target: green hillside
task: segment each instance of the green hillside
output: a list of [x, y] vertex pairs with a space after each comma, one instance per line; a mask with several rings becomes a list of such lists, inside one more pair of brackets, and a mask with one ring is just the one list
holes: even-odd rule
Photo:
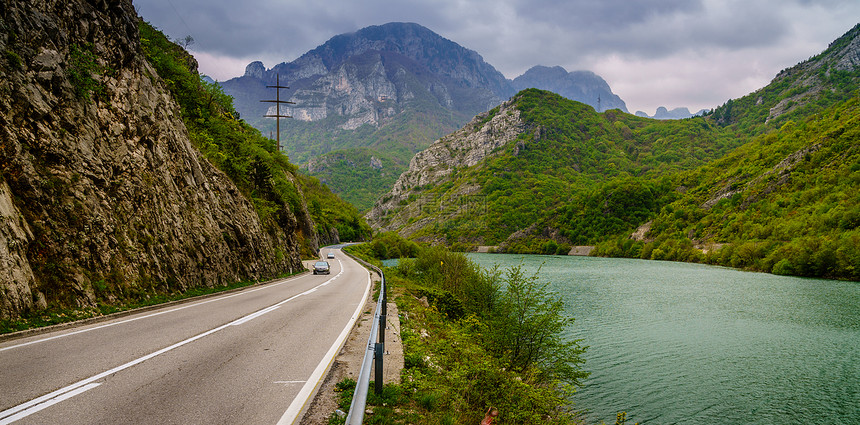
[[675, 201], [660, 209], [645, 240], [636, 242], [620, 235], [601, 244], [596, 254], [687, 261], [704, 261], [715, 264], [783, 274], [860, 280], [860, 154], [858, 91], [860, 87], [860, 70], [856, 59], [860, 50], [860, 28], [859, 24], [827, 48], [824, 52], [780, 73], [771, 84], [745, 97], [727, 102], [707, 117], [716, 124], [751, 136], [751, 141], [719, 160], [693, 171], [672, 176], [673, 184], [686, 190]]
[[321, 243], [335, 242], [332, 235], [335, 231], [353, 241], [369, 236], [369, 228], [360, 217], [356, 209], [333, 194], [315, 178], [302, 175], [286, 156], [277, 151], [274, 140], [263, 137], [260, 132], [238, 118], [230, 96], [225, 95], [218, 85], [205, 82], [197, 72], [196, 63], [189, 54], [148, 23], [140, 21], [139, 27], [142, 49], [160, 77], [164, 80], [180, 107], [182, 115], [192, 141], [203, 154], [232, 180], [253, 203], [261, 219], [287, 220], [282, 214], [309, 214], [317, 229], [300, 229], [300, 238], [306, 242], [304, 255], [314, 256], [315, 245], [305, 240], [315, 231]]
[[572, 245], [597, 245], [596, 255], [705, 262], [776, 273], [860, 280], [860, 164], [858, 130], [858, 88], [860, 84], [860, 25], [830, 45], [825, 52], [780, 73], [771, 84], [743, 98], [730, 101], [703, 117], [661, 122], [616, 111], [600, 112], [545, 91], [527, 90], [516, 95], [513, 102], [526, 126], [517, 138], [476, 166], [456, 170], [441, 182], [406, 189], [408, 197], [393, 209], [385, 211], [377, 226], [394, 229], [410, 237], [472, 250], [477, 245], [498, 245], [501, 251], [527, 253], [566, 253]]
[[[599, 252], [605, 255], [621, 255], [657, 259], [699, 261], [774, 273], [860, 280], [860, 138], [860, 103], [856, 97], [814, 115], [801, 122], [788, 121], [777, 131], [762, 135], [723, 158], [689, 173], [681, 174], [676, 178], [689, 188], [685, 195], [661, 209], [651, 226], [648, 242], [634, 242], [620, 238], [604, 243]], [[694, 247], [702, 244], [712, 244], [707, 255]]]
[[[548, 225], [559, 243], [583, 242], [580, 235], [568, 234], [574, 228], [566, 223], [550, 223], [550, 218], [569, 214], [572, 205], [581, 206], [584, 201], [624, 182], [633, 182], [637, 185], [656, 185], [652, 197], [666, 197], [667, 188], [657, 183], [639, 183], [679, 171], [693, 168], [725, 154], [744, 141], [730, 130], [722, 128], [703, 118], [674, 121], [660, 121], [637, 117], [617, 110], [598, 113], [589, 106], [563, 98], [550, 92], [529, 88], [513, 98], [528, 129], [499, 153], [477, 166], [458, 171], [450, 180], [431, 187], [416, 188], [413, 198], [428, 206], [413, 222], [438, 213], [448, 218], [419, 229], [412, 237], [443, 238], [446, 243], [495, 245], [504, 242], [512, 233], [540, 225], [534, 231], [543, 232]], [[481, 188], [480, 193], [465, 200], [458, 195], [477, 183]], [[614, 222], [601, 224], [594, 232], [603, 235], [607, 226], [615, 230]], [[659, 204], [653, 202], [645, 207], [649, 214], [656, 212]], [[458, 203], [444, 202], [457, 197]], [[517, 251], [532, 251], [521, 246]]]
[[342, 198], [351, 204], [362, 210], [369, 209], [380, 195], [380, 188], [390, 188], [395, 182], [405, 167], [402, 163], [384, 154], [369, 148], [351, 148], [331, 152], [311, 161], [308, 166], [308, 173], [317, 178], [328, 186], [339, 191]]

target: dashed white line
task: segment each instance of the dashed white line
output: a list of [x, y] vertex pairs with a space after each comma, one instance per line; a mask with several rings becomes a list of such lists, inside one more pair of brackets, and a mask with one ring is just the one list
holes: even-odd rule
[[273, 288], [292, 281], [299, 277], [295, 277], [286, 279], [280, 282], [270, 284], [259, 288], [251, 289], [225, 296], [210, 299], [167, 310], [161, 311], [146, 315], [132, 318], [76, 331], [53, 336], [15, 345], [0, 348], [0, 352], [34, 344], [83, 333], [127, 323], [174, 312], [206, 304], [213, 302], [225, 300], [236, 296], [245, 295], [261, 290]]
[[[23, 418], [69, 398], [73, 397], [100, 385], [97, 381], [153, 358], [194, 341], [215, 333], [228, 327], [242, 324], [275, 310], [280, 306], [301, 296], [309, 294], [330, 283], [343, 273], [343, 267], [340, 273], [315, 287], [286, 299], [274, 305], [255, 312], [233, 321], [174, 344], [109, 370], [85, 379], [45, 395], [0, 412], [0, 425], [5, 425]], [[164, 312], [146, 316], [151, 317]], [[139, 320], [140, 318], [124, 321]], [[48, 340], [44, 339], [36, 342]]]

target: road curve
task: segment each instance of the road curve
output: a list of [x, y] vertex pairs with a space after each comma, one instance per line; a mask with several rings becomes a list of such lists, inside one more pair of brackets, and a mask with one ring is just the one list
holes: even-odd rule
[[0, 343], [0, 424], [290, 424], [295, 420], [359, 315], [370, 288], [369, 274], [364, 268], [338, 250], [330, 250], [335, 253], [330, 275], [304, 274], [240, 291], [136, 314], [108, 321]]

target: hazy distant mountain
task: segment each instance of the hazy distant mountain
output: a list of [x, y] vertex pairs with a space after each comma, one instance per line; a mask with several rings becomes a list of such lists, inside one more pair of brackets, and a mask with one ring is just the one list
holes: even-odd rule
[[641, 117], [660, 119], [683, 119], [702, 115], [709, 111], [706, 109], [702, 109], [694, 114], [690, 112], [688, 108], [684, 107], [675, 108], [670, 110], [662, 106], [657, 108], [656, 112], [654, 116], [650, 116], [646, 113], [642, 111], [636, 111], [635, 115]]
[[522, 75], [512, 81], [513, 87], [518, 91], [528, 88], [536, 88], [554, 92], [564, 97], [590, 105], [600, 112], [612, 109], [619, 109], [628, 113], [625, 102], [611, 91], [609, 84], [601, 77], [590, 71], [576, 71], [570, 72], [559, 66], [552, 67], [540, 66], [535, 66]]
[[[291, 62], [278, 64], [268, 70], [262, 62], [250, 62], [243, 76], [220, 83], [225, 92], [233, 97], [235, 106], [242, 118], [274, 139], [275, 121], [262, 116], [274, 113], [274, 104], [259, 101], [275, 99], [275, 90], [267, 87], [278, 81], [291, 89], [282, 91], [281, 99], [296, 103], [282, 106], [281, 113], [295, 118], [281, 124], [282, 146], [293, 162], [303, 164], [337, 193], [361, 209], [369, 208], [376, 197], [389, 189], [392, 178], [404, 171], [413, 155], [441, 137], [460, 128], [476, 115], [496, 106], [516, 93], [520, 87], [541, 87], [603, 110], [618, 108], [626, 111], [626, 106], [602, 78], [588, 71], [567, 72], [562, 68], [536, 67], [511, 82], [476, 53], [415, 23], [387, 23], [336, 36]], [[370, 167], [370, 156], [382, 160], [383, 167]], [[330, 152], [337, 156], [327, 158]]]
[[[446, 39], [419, 25], [410, 23], [390, 23], [365, 28], [353, 33], [338, 35], [292, 62], [279, 64], [268, 70], [260, 61], [249, 64], [244, 75], [222, 83], [225, 92], [234, 97], [237, 109], [247, 121], [264, 130], [270, 120], [261, 117], [274, 105], [259, 100], [274, 98], [274, 90], [264, 86], [274, 84], [278, 74], [282, 84], [292, 88], [281, 95], [297, 104], [286, 111], [298, 121], [311, 122], [331, 121], [322, 126], [333, 130], [354, 130], [365, 124], [378, 129], [407, 109], [421, 108], [463, 113], [464, 117], [454, 122], [456, 128], [477, 113], [487, 110], [514, 93], [505, 77], [475, 52]], [[287, 148], [302, 161], [329, 150], [324, 148], [306, 150]]]

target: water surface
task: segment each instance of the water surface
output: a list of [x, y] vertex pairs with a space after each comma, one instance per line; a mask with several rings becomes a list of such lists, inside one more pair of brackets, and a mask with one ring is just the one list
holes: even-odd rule
[[627, 411], [629, 423], [654, 424], [835, 424], [860, 423], [860, 283], [785, 277], [696, 264], [584, 257], [470, 254], [470, 258], [483, 267], [521, 265], [529, 273], [537, 272], [565, 300], [568, 312], [577, 319], [569, 335], [588, 345], [585, 367], [592, 374], [574, 398], [576, 408], [589, 410], [588, 423], [614, 423], [616, 411]]

